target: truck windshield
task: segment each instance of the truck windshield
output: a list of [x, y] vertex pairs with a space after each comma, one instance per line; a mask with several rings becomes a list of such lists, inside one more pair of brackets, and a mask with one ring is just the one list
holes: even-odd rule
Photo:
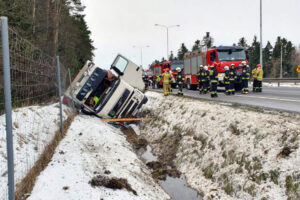
[[242, 49], [228, 49], [224, 50], [217, 50], [217, 53], [219, 61], [237, 61], [244, 60], [246, 59], [246, 55], [244, 50]]

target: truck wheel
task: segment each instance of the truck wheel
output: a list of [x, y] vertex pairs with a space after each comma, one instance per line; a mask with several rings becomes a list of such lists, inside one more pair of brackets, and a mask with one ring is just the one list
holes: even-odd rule
[[189, 90], [191, 90], [191, 86], [190, 79], [187, 79], [187, 87], [185, 87]]

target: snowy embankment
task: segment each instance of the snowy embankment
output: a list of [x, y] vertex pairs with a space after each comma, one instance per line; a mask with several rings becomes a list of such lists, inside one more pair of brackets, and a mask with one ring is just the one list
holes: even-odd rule
[[[280, 83], [280, 87], [300, 87], [300, 83]], [[263, 82], [263, 86], [266, 87], [264, 86], [269, 87], [278, 87], [278, 83], [273, 83]]]
[[[13, 128], [14, 162], [15, 182], [18, 183], [23, 179], [44, 150], [45, 146], [52, 140], [56, 132], [59, 128], [59, 113], [58, 104], [57, 103], [46, 106], [32, 106], [15, 109], [12, 111]], [[6, 143], [5, 120], [5, 114], [0, 117], [0, 184], [0, 199], [5, 199], [7, 195], [7, 158]], [[64, 110], [62, 118], [67, 119], [67, 108], [63, 107]]]
[[260, 199], [267, 200], [290, 199], [300, 199], [300, 151], [299, 147], [300, 119], [299, 115], [290, 114], [273, 111], [236, 106], [229, 103], [221, 103], [197, 100], [172, 96], [165, 97], [161, 94], [153, 92], [147, 92], [149, 101], [143, 108], [143, 113], [153, 118], [151, 122], [141, 124], [141, 133], [150, 143], [153, 148], [153, 152], [162, 159], [168, 159], [173, 158], [174, 163], [177, 167], [186, 177], [188, 184], [204, 195], [204, 199]]
[[169, 197], [152, 178], [150, 171], [145, 165], [137, 156], [121, 131], [108, 125], [93, 117], [85, 116], [76, 116], [65, 137], [58, 146], [52, 159], [47, 168], [42, 172], [38, 178], [31, 194], [28, 199], [33, 200], [42, 200], [64, 199], [81, 200], [85, 199], [96, 200], [104, 199], [127, 200], [141, 199], [145, 200], [149, 199], [154, 200], [165, 199], [169, 199]]

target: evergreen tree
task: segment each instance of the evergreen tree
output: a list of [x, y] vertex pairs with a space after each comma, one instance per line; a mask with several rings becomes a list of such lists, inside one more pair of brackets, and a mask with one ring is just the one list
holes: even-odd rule
[[174, 59], [173, 51], [171, 51], [171, 53], [169, 57], [169, 61], [173, 61]]
[[[293, 59], [295, 58], [296, 54], [296, 49], [293, 45], [291, 41], [289, 41], [285, 38], [278, 37], [275, 44], [273, 54], [273, 59], [272, 61], [274, 66], [272, 75], [275, 77], [280, 77], [280, 73], [281, 63], [282, 62], [282, 71], [283, 76], [287, 76], [287, 77], [295, 75], [292, 70], [296, 67], [294, 63], [293, 65]], [[282, 55], [282, 60], [281, 62], [281, 53]]]
[[250, 46], [248, 50], [249, 52], [249, 61], [251, 69], [255, 68], [258, 63], [259, 65], [260, 59], [260, 44], [257, 40], [257, 36], [254, 36], [254, 37], [251, 47]]
[[272, 50], [273, 48], [270, 42], [268, 41], [266, 46], [263, 50], [263, 60], [264, 72], [264, 76], [266, 77], [270, 77], [271, 71], [273, 66], [272, 61]]
[[179, 48], [177, 56], [179, 60], [183, 60], [185, 53], [189, 52], [188, 51], [188, 50], [185, 45], [186, 44], [182, 43], [180, 49]]
[[207, 31], [206, 36], [203, 37], [204, 44], [208, 47], [206, 48], [209, 48], [213, 46], [213, 41], [215, 40], [211, 37], [209, 31], [208, 33]]
[[246, 39], [243, 37], [239, 39], [238, 46], [241, 46], [246, 48], [247, 47], [248, 47]]
[[9, 19], [9, 27], [14, 29], [21, 37], [28, 40], [43, 51], [53, 57], [59, 54], [62, 62], [66, 64], [71, 70], [72, 74], [76, 73], [84, 64], [88, 60], [92, 60], [94, 47], [93, 46], [93, 42], [90, 38], [91, 33], [88, 29], [83, 13], [85, 7], [81, 4], [81, 0], [10, 0], [8, 1], [0, 1], [0, 6], [1, 14], [7, 16]]
[[200, 40], [196, 40], [192, 48], [192, 51], [195, 51], [200, 49]]

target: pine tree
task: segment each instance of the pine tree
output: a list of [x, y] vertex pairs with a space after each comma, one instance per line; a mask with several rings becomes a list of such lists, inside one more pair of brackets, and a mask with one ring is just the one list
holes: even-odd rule
[[188, 51], [188, 50], [185, 45], [186, 44], [182, 43], [180, 49], [178, 51], [177, 56], [179, 60], [183, 60], [185, 53], [189, 52]]
[[173, 51], [171, 51], [171, 53], [169, 57], [169, 61], [173, 61], [174, 59]]
[[259, 65], [260, 59], [260, 44], [257, 40], [257, 36], [254, 36], [254, 38], [251, 46], [248, 51], [249, 51], [249, 61], [251, 69], [255, 68], [258, 63]]
[[196, 40], [192, 48], [192, 51], [195, 51], [200, 49], [200, 40]]
[[264, 72], [264, 76], [266, 77], [270, 77], [271, 71], [273, 66], [272, 61], [272, 50], [273, 48], [270, 42], [268, 41], [266, 46], [263, 50], [263, 60]]
[[277, 37], [277, 39], [274, 47], [273, 56], [273, 60], [272, 60], [274, 67], [273, 71], [274, 71], [272, 75], [276, 76], [274, 77], [278, 77], [280, 76], [281, 58], [281, 53], [282, 55], [282, 70], [283, 76], [287, 76], [287, 77], [295, 75], [293, 72], [293, 70], [296, 66], [292, 62], [296, 55], [296, 49], [293, 45], [291, 41], [289, 41], [285, 38]]
[[208, 33], [207, 31], [206, 36], [203, 37], [203, 40], [206, 47], [207, 45], [207, 48], [209, 48], [213, 46], [213, 41], [215, 40], [211, 37], [209, 31]]
[[246, 39], [243, 37], [239, 39], [238, 46], [247, 47], [248, 47]]

